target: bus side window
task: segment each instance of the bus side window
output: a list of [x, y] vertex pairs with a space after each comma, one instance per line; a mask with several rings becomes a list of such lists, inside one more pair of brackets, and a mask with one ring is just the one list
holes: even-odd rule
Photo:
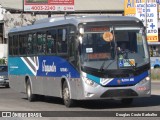
[[46, 41], [46, 34], [41, 32], [40, 32], [38, 33], [37, 34], [37, 53], [40, 54], [45, 54], [46, 50], [46, 43], [45, 45]]
[[9, 44], [9, 55], [13, 55], [13, 50], [12, 52], [13, 47], [13, 43], [12, 45], [13, 40], [13, 36], [9, 36], [9, 42], [8, 40]]
[[13, 55], [18, 55], [18, 46], [19, 48], [18, 41], [18, 35], [14, 35], [13, 38]]
[[67, 53], [67, 40], [66, 29], [58, 29], [58, 42], [57, 40], [58, 53]]
[[32, 43], [32, 54], [34, 54], [34, 56], [37, 52], [37, 34], [35, 33], [33, 34]]
[[46, 42], [47, 50], [47, 54], [55, 54], [56, 52], [56, 30], [49, 30], [47, 33], [47, 38], [46, 36], [47, 41]]
[[26, 34], [23, 34], [19, 36], [19, 51], [20, 55], [26, 55], [27, 51], [27, 45], [26, 41], [27, 43], [26, 38], [27, 38]]
[[28, 34], [28, 41], [27, 45], [28, 43], [27, 47], [28, 46], [27, 50], [27, 54], [31, 54], [32, 52], [32, 34]]

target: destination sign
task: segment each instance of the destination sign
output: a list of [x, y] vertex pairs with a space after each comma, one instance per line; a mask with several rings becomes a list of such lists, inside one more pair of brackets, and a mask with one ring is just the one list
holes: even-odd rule
[[85, 28], [85, 32], [99, 32], [110, 31], [110, 28], [108, 27], [87, 27], [89, 28]]

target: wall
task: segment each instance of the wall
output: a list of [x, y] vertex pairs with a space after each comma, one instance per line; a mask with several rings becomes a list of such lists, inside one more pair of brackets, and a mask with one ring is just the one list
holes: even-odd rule
[[0, 58], [2, 58], [6, 57], [7, 59], [8, 52], [8, 48], [7, 44], [0, 44]]

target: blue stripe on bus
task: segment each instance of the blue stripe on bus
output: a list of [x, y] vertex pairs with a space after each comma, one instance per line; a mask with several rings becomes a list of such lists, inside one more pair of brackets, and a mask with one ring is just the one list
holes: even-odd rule
[[[106, 86], [112, 86], [116, 85], [114, 86], [119, 85], [134, 85], [138, 83], [146, 77], [148, 76], [148, 71], [146, 71], [141, 74], [137, 76], [124, 78], [113, 78], [113, 80], [105, 85]], [[100, 78], [98, 77], [92, 76], [94, 75], [87, 74], [87, 78], [94, 81], [95, 82], [99, 84], [100, 84]], [[120, 83], [117, 81], [120, 80]]]
[[9, 75], [24, 75], [29, 74], [27, 75], [33, 76], [33, 74], [23, 61], [18, 57], [14, 57], [10, 58], [9, 56], [8, 61], [8, 69]]
[[[9, 60], [9, 74], [12, 75], [25, 75], [27, 74], [31, 76], [35, 75], [36, 76], [60, 77], [64, 76], [74, 78], [80, 78], [80, 73], [66, 60], [60, 57], [54, 56], [39, 56], [38, 59], [38, 64], [39, 62], [38, 68], [37, 70], [33, 69], [35, 70], [32, 69], [34, 65], [31, 64], [32, 63], [28, 64], [24, 62], [26, 58], [26, 61], [28, 62], [29, 60], [25, 57], [24, 61], [19, 57], [10, 57]], [[30, 58], [31, 61], [34, 59], [32, 58]], [[36, 65], [37, 63], [35, 62], [34, 64]], [[34, 71], [35, 73], [35, 74], [33, 73]]]
[[[111, 82], [107, 84], [107, 86], [120, 85], [134, 85], [138, 83], [146, 77], [148, 76], [148, 71], [145, 72], [137, 76], [125, 78], [114, 78]], [[120, 80], [120, 83], [118, 83], [118, 80]]]

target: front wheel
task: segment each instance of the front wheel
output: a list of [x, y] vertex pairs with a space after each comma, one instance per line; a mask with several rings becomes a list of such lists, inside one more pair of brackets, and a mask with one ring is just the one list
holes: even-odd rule
[[31, 102], [35, 100], [35, 96], [36, 95], [32, 94], [32, 89], [31, 84], [29, 80], [27, 80], [26, 87], [26, 89], [27, 99]]
[[64, 81], [63, 85], [63, 89], [62, 94], [64, 103], [66, 107], [72, 107], [74, 104], [74, 99], [73, 101], [70, 97], [70, 93], [69, 88], [66, 81]]
[[131, 105], [133, 102], [133, 98], [125, 98], [121, 100], [121, 103], [124, 105]]
[[5, 86], [6, 88], [10, 88], [9, 84], [6, 84]]

